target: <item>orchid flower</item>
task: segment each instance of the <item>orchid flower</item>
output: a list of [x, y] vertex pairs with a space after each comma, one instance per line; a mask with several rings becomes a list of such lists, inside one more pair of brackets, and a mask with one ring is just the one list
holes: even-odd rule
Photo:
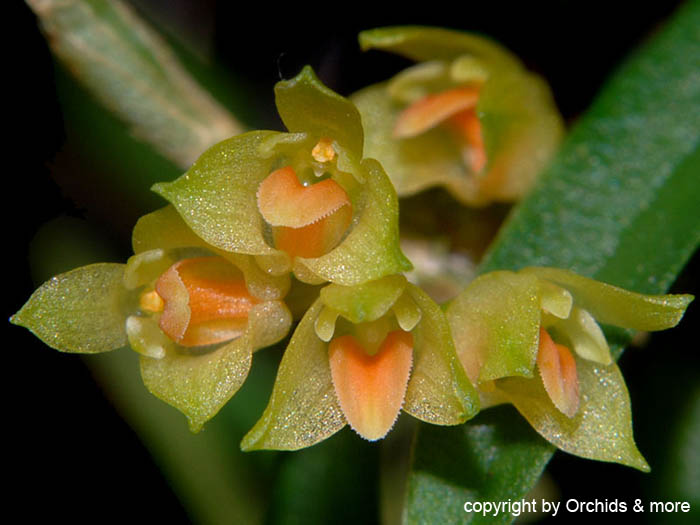
[[398, 243], [398, 200], [390, 181], [379, 163], [371, 159], [363, 159], [363, 131], [359, 113], [351, 102], [326, 88], [308, 66], [293, 80], [279, 82], [275, 88], [277, 108], [289, 132], [255, 131], [239, 135], [216, 145], [204, 153], [185, 174], [174, 182], [157, 184], [154, 189], [172, 203], [192, 230], [210, 244], [226, 252], [251, 255], [262, 269], [273, 276], [292, 272], [298, 280], [311, 284], [320, 284], [329, 281], [345, 285], [353, 285], [410, 269], [410, 263], [401, 253]]
[[614, 362], [604, 334], [598, 323], [645, 331], [661, 330], [676, 326], [693, 297], [688, 295], [643, 295], [590, 279], [562, 269], [531, 267], [518, 272], [498, 271], [479, 276], [449, 305], [446, 312], [459, 358], [467, 374], [479, 390], [484, 407], [500, 403], [512, 403], [541, 435], [560, 449], [583, 457], [620, 463], [644, 470], [650, 468], [634, 444], [629, 396], [620, 370]]
[[531, 186], [535, 178], [555, 152], [563, 132], [562, 120], [556, 109], [549, 88], [541, 78], [527, 71], [513, 54], [489, 39], [467, 33], [427, 27], [408, 26], [375, 29], [359, 34], [362, 49], [379, 49], [394, 52], [418, 62], [387, 82], [363, 89], [352, 97], [360, 112], [366, 129], [365, 146], [367, 155], [378, 159], [387, 170], [400, 196], [410, 195], [432, 186], [444, 186], [463, 204], [475, 206], [518, 200]]
[[57, 276], [40, 286], [18, 313], [13, 316], [12, 322], [27, 328], [48, 345], [60, 351], [78, 353], [94, 353], [110, 351], [127, 345], [140, 354], [141, 373], [145, 386], [155, 395], [178, 409], [188, 417], [191, 430], [197, 432], [234, 395], [247, 377], [254, 351], [277, 342], [287, 334], [291, 324], [291, 315], [282, 300], [289, 287], [289, 278], [269, 276], [260, 270], [250, 256], [227, 254], [208, 244], [190, 230], [170, 206], [140, 218], [133, 232], [134, 255], [125, 264], [101, 263], [85, 266]]
[[456, 425], [472, 417], [478, 412], [478, 397], [461, 367], [454, 350], [447, 322], [440, 308], [423, 292], [399, 274], [353, 287], [331, 284], [321, 290], [319, 298], [308, 311], [296, 329], [282, 359], [270, 402], [261, 418], [242, 441], [243, 450], [268, 449], [294, 450], [313, 445], [335, 433], [348, 424], [363, 438], [373, 441], [383, 438], [393, 426], [401, 409], [422, 421], [442, 425]]

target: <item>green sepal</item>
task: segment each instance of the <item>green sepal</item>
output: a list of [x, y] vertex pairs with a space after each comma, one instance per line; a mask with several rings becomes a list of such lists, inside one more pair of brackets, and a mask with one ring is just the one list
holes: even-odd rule
[[243, 335], [213, 350], [188, 349], [174, 345], [165, 347], [165, 356], [160, 359], [144, 356], [140, 356], [141, 374], [145, 385], [152, 394], [181, 411], [188, 419], [191, 432], [198, 432], [206, 422], [214, 416], [238, 390], [248, 375], [254, 350], [273, 344], [286, 336], [291, 322], [291, 315], [285, 305], [278, 301], [269, 301], [254, 306], [249, 313], [248, 325]]
[[563, 120], [557, 109], [548, 85], [540, 76], [518, 68], [493, 70], [482, 87], [476, 109], [482, 128], [484, 144], [488, 161], [484, 173], [498, 173], [498, 193], [493, 193], [495, 200], [514, 200], [525, 194], [532, 185], [536, 177], [556, 152], [564, 133]]
[[158, 249], [166, 251], [188, 248], [201, 248], [227, 259], [235, 265], [243, 272], [248, 290], [255, 296], [261, 299], [270, 300], [282, 299], [288, 291], [290, 286], [290, 279], [288, 273], [280, 275], [274, 275], [263, 270], [257, 263], [255, 257], [241, 254], [227, 252], [209, 244], [191, 230], [173, 206], [167, 206], [156, 211], [141, 217], [134, 228], [132, 236], [132, 243], [135, 254], [139, 255], [147, 251]]
[[353, 323], [358, 323], [375, 321], [388, 312], [402, 294], [407, 284], [406, 278], [401, 275], [394, 275], [352, 287], [335, 284], [331, 284], [320, 290], [320, 298], [323, 303], [340, 314]]
[[127, 344], [125, 325], [128, 310], [127, 305], [128, 297], [123, 282], [125, 264], [99, 263], [86, 266], [55, 276], [40, 286], [32, 295], [24, 306], [9, 320], [13, 323], [28, 329], [49, 346], [60, 351], [76, 353], [97, 353], [117, 349]]
[[265, 241], [263, 232], [264, 222], [258, 210], [256, 196], [257, 188], [273, 169], [275, 159], [261, 156], [258, 150], [261, 143], [277, 133], [270, 131], [253, 131], [232, 138], [219, 143], [204, 152], [186, 173], [171, 183], [160, 183], [153, 186], [153, 190], [170, 202], [193, 232], [209, 244], [224, 251], [254, 255], [273, 253], [273, 249]]
[[350, 101], [327, 88], [317, 77], [311, 67], [305, 66], [297, 76], [289, 80], [278, 82], [275, 86], [275, 98], [278, 111], [283, 122], [289, 131], [293, 133], [301, 132], [308, 133], [317, 139], [328, 137], [350, 151], [358, 158], [362, 158], [363, 132], [360, 114]]
[[496, 271], [478, 277], [447, 306], [446, 316], [450, 325], [457, 352], [471, 380], [482, 382], [510, 376], [532, 377], [538, 348], [541, 316], [540, 288], [537, 277], [504, 271]]
[[577, 306], [589, 312], [598, 322], [638, 330], [650, 331], [663, 330], [675, 326], [681, 319], [687, 307], [693, 299], [693, 295], [646, 295], [633, 292], [579, 275], [567, 270], [542, 267], [529, 267], [520, 271], [524, 274], [528, 273], [563, 287], [571, 293]]
[[355, 212], [354, 222], [348, 235], [339, 245], [328, 253], [317, 258], [297, 258], [296, 262], [307, 267], [311, 272], [327, 281], [347, 286], [353, 286], [389, 275], [400, 273], [412, 269], [411, 263], [402, 253], [399, 244], [399, 234], [398, 217], [399, 209], [398, 198], [392, 184], [380, 164], [372, 159], [364, 159], [361, 165], [366, 174], [365, 197], [360, 209]]
[[650, 468], [634, 444], [629, 395], [623, 378], [616, 364], [605, 366], [576, 357], [576, 364], [581, 395], [579, 409], [573, 418], [567, 417], [555, 407], [545, 390], [539, 375], [531, 379], [515, 378], [505, 378], [497, 381], [496, 386], [529, 422], [535, 430], [551, 443], [560, 449], [580, 457], [623, 464], [648, 472]]
[[283, 356], [270, 400], [261, 418], [242, 440], [241, 449], [245, 451], [262, 449], [297, 450], [317, 443], [337, 432], [347, 423], [336, 397], [332, 381], [328, 355], [328, 344], [317, 337], [314, 325], [324, 304], [318, 299], [309, 309], [298, 325]]
[[359, 39], [361, 50], [379, 49], [396, 53], [418, 62], [432, 60], [452, 60], [461, 55], [471, 55], [487, 62], [509, 67], [519, 67], [520, 63], [514, 55], [502, 46], [486, 37], [468, 33], [433, 27], [411, 26], [394, 26], [363, 31], [359, 35]]
[[414, 346], [413, 365], [402, 410], [423, 421], [440, 425], [454, 425], [462, 423], [474, 416], [479, 411], [479, 400], [478, 395], [467, 377], [455, 351], [450, 332], [450, 327], [441, 309], [428, 295], [415, 285], [408, 284], [405, 291], [416, 304], [422, 313], [420, 320], [412, 331]]

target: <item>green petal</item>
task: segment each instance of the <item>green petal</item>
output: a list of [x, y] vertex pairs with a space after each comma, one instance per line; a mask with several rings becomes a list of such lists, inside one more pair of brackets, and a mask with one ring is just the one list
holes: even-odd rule
[[390, 98], [386, 84], [377, 84], [364, 89], [351, 96], [361, 114], [365, 132], [365, 157], [379, 159], [389, 175], [397, 193], [401, 196], [411, 195], [431, 186], [442, 185], [465, 203], [475, 201], [479, 189], [462, 161], [461, 153], [445, 129], [439, 126], [416, 137], [399, 140], [393, 139], [393, 128], [401, 108]]
[[358, 157], [362, 159], [363, 133], [360, 116], [357, 110], [349, 100], [337, 94], [322, 84], [310, 67], [306, 66], [295, 78], [277, 83], [275, 87], [275, 94], [277, 109], [287, 129], [292, 133], [304, 132], [318, 138], [326, 137], [335, 141]]
[[254, 255], [272, 253], [273, 249], [265, 242], [263, 235], [264, 224], [257, 207], [256, 193], [260, 183], [273, 169], [274, 158], [263, 158], [258, 151], [259, 144], [276, 133], [269, 131], [255, 131], [233, 137], [210, 148], [195, 162], [188, 172], [173, 182], [156, 184], [152, 189], [169, 201], [192, 230], [209, 244], [225, 251]]
[[617, 365], [603, 366], [577, 357], [576, 361], [581, 397], [578, 412], [573, 418], [569, 418], [554, 407], [538, 376], [532, 379], [508, 378], [497, 381], [497, 388], [504, 393], [538, 433], [560, 449], [581, 457], [624, 464], [646, 472], [651, 469], [637, 449], [633, 439], [630, 402], [626, 386]]
[[366, 191], [365, 200], [361, 208], [356, 213], [356, 222], [347, 237], [335, 249], [320, 257], [311, 259], [297, 258], [298, 262], [325, 280], [347, 286], [353, 286], [386, 276], [410, 270], [412, 266], [399, 248], [398, 199], [390, 181], [379, 163], [371, 159], [364, 159], [361, 165], [367, 173], [365, 187]]
[[353, 323], [371, 322], [378, 319], [388, 311], [402, 294], [407, 282], [403, 275], [394, 275], [352, 287], [335, 284], [328, 285], [320, 291], [321, 301], [327, 306], [338, 312]]
[[478, 395], [466, 376], [457, 356], [451, 338], [449, 326], [441, 309], [428, 295], [415, 285], [409, 284], [405, 290], [415, 302], [422, 312], [421, 319], [413, 330], [414, 344], [413, 366], [407, 389], [403, 410], [420, 420], [439, 425], [454, 425], [462, 423], [475, 415], [479, 409]]
[[563, 338], [578, 355], [585, 359], [606, 365], [611, 364], [612, 360], [610, 349], [605, 336], [593, 317], [585, 310], [575, 307], [573, 307], [568, 318], [557, 321], [552, 327], [553, 332]]
[[58, 351], [81, 353], [95, 353], [108, 351], [127, 345], [125, 326], [127, 316], [126, 293], [123, 283], [124, 264], [100, 263], [86, 266], [61, 274], [44, 283], [35, 291], [27, 302], [10, 320], [13, 323], [27, 328], [45, 343]]
[[470, 55], [482, 59], [488, 63], [511, 67], [519, 67], [520, 62], [512, 53], [497, 43], [485, 37], [464, 32], [432, 27], [408, 26], [395, 26], [364, 31], [359, 34], [360, 47], [364, 50], [373, 49], [381, 49], [399, 54], [416, 61], [439, 60], [452, 60], [461, 55]]
[[457, 352], [470, 377], [474, 378], [478, 372], [478, 382], [516, 375], [532, 378], [538, 346], [541, 314], [538, 280], [532, 276], [503, 271], [498, 271], [483, 275], [474, 280], [465, 290], [450, 303], [446, 311], [447, 318], [450, 324]]
[[176, 261], [167, 255], [164, 250], [158, 249], [154, 249], [135, 254], [128, 259], [124, 272], [124, 284], [127, 289], [132, 290], [150, 284], [169, 268]]
[[266, 300], [274, 300], [283, 298], [289, 289], [290, 281], [288, 273], [280, 275], [273, 275], [262, 270], [256, 261], [256, 257], [228, 252], [217, 248], [207, 243], [190, 229], [173, 206], [166, 206], [139, 219], [133, 231], [132, 238], [133, 249], [137, 255], [146, 251], [158, 249], [169, 250], [184, 248], [202, 248], [229, 260], [243, 272], [248, 289], [256, 297]]
[[207, 421], [213, 417], [238, 390], [247, 376], [251, 365], [252, 354], [255, 349], [270, 345], [284, 337], [291, 323], [291, 316], [285, 306], [279, 302], [272, 301], [257, 305], [250, 311], [248, 327], [242, 336], [210, 352], [198, 354], [198, 350], [186, 349], [174, 346], [167, 348], [165, 358], [159, 359], [142, 356], [140, 360], [142, 378], [149, 391], [159, 398], [178, 409], [187, 416], [191, 431], [198, 432]]
[[129, 345], [134, 351], [145, 356], [156, 359], [162, 359], [170, 352], [174, 351], [175, 343], [166, 336], [160, 328], [157, 321], [154, 316], [142, 316], [132, 315], [127, 318], [126, 325], [126, 329]]
[[667, 329], [676, 325], [681, 319], [688, 305], [694, 298], [690, 295], [645, 295], [629, 291], [561, 269], [538, 267], [530, 267], [522, 271], [554, 283], [570, 291], [577, 306], [588, 311], [598, 322], [637, 330], [652, 331]]
[[316, 336], [314, 325], [323, 305], [320, 301], [316, 301], [303, 318], [294, 333], [281, 362], [270, 401], [261, 418], [242, 440], [241, 447], [244, 451], [263, 449], [294, 450], [310, 446], [332, 435], [345, 425], [346, 421], [336, 397], [332, 382], [328, 356], [328, 345]]
[[172, 205], [169, 205], [139, 218], [132, 232], [132, 246], [135, 254], [158, 249], [166, 251], [181, 248], [194, 247], [213, 248], [201, 238], [196, 235], [187, 225]]

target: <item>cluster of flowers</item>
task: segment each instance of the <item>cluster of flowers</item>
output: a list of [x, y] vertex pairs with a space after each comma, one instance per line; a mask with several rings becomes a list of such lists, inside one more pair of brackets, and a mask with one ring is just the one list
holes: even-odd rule
[[644, 296], [554, 268], [527, 268], [517, 272], [494, 272], [477, 277], [461, 294], [442, 307], [402, 275], [412, 267], [399, 248], [398, 197], [440, 183], [463, 202], [476, 205], [519, 198], [557, 146], [562, 127], [547, 87], [501, 47], [478, 37], [436, 29], [398, 28], [366, 32], [361, 37], [362, 46], [394, 50], [420, 62], [386, 83], [363, 90], [350, 101], [324, 87], [309, 68], [275, 87], [277, 108], [288, 132], [250, 131], [213, 146], [179, 179], [153, 187], [171, 204], [138, 220], [133, 233], [134, 255], [124, 264], [94, 264], [59, 275], [41, 286], [12, 320], [60, 351], [89, 353], [108, 351], [128, 345], [140, 355], [141, 374], [148, 390], [185, 414], [193, 431], [199, 431], [239, 389], [248, 374], [254, 352], [284, 339], [298, 320], [282, 359], [271, 399], [260, 420], [243, 439], [242, 449], [299, 449], [321, 441], [348, 424], [366, 440], [379, 440], [389, 432], [402, 409], [419, 420], [438, 425], [461, 425], [485, 406], [511, 402], [548, 441], [576, 455], [647, 468], [632, 439], [629, 398], [598, 322], [641, 330], [660, 330], [677, 324], [690, 300], [690, 296]]

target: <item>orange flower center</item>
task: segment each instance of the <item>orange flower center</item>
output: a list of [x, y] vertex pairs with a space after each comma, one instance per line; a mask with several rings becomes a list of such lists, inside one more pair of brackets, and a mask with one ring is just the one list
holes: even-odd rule
[[329, 360], [334, 388], [341, 407], [351, 427], [364, 438], [371, 441], [383, 438], [391, 428], [396, 420], [404, 400], [412, 364], [413, 340], [412, 333], [396, 330], [388, 333], [375, 355], [370, 355], [354, 336], [348, 335], [335, 338], [329, 344]]
[[394, 137], [399, 138], [405, 138], [414, 137], [441, 124], [445, 124], [451, 130], [460, 146], [465, 163], [476, 173], [481, 172], [487, 161], [480, 122], [475, 111], [479, 96], [479, 87], [467, 86], [452, 89], [421, 98], [402, 111], [397, 120], [394, 129]]
[[[314, 184], [306, 186], [302, 185], [292, 167], [286, 166], [273, 172], [265, 178], [258, 188], [257, 199], [259, 211], [268, 224], [272, 227], [273, 240], [275, 247], [286, 252], [292, 257], [319, 257], [334, 248], [341, 240], [350, 225], [352, 218], [352, 206], [345, 190], [332, 179], [326, 179]], [[323, 145], [317, 155], [324, 158], [330, 154]]]
[[242, 273], [233, 265], [221, 257], [201, 257], [182, 260], [171, 266], [157, 281], [154, 292], [162, 302], [162, 313], [158, 324], [164, 333], [174, 341], [184, 346], [199, 346], [223, 342], [242, 335], [246, 328], [249, 312], [254, 305], [261, 302], [248, 292]]

